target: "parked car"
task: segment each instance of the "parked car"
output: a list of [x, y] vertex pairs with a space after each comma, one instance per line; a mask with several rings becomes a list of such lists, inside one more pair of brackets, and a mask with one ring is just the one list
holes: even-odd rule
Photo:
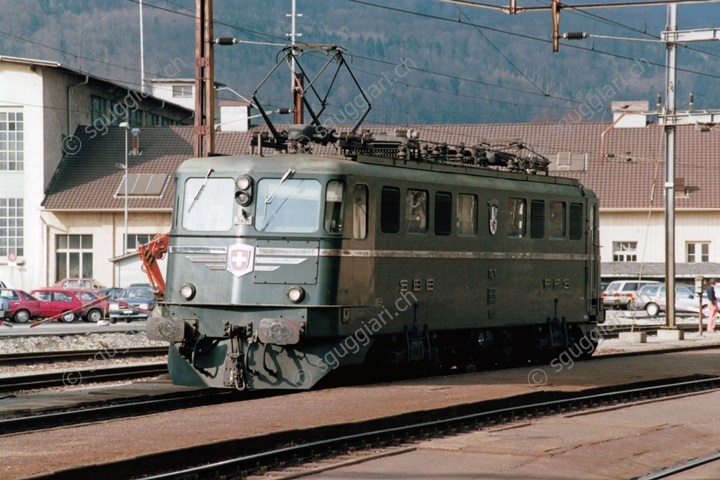
[[638, 290], [644, 286], [650, 284], [655, 284], [660, 283], [655, 281], [625, 280], [618, 280], [610, 283], [601, 295], [603, 299], [603, 303], [606, 308], [625, 309], [635, 310]]
[[102, 284], [96, 280], [91, 278], [66, 278], [61, 280], [54, 285], [55, 288], [69, 289], [72, 290], [96, 290], [100, 288], [105, 288]]
[[63, 322], [70, 323], [76, 319], [81, 317], [83, 309], [83, 303], [76, 295], [77, 292], [56, 288], [43, 288], [31, 291], [30, 294], [39, 301], [40, 307], [40, 312], [39, 316], [45, 318], [58, 316]]
[[[650, 316], [655, 317], [666, 311], [666, 283], [655, 284], [643, 286], [638, 293], [638, 298], [636, 304], [637, 309], [644, 309]], [[675, 285], [675, 313], [687, 313], [698, 314], [701, 308], [705, 309], [707, 306], [707, 297], [703, 296], [703, 302], [701, 307], [699, 295], [696, 294], [692, 286], [684, 285]]]
[[41, 312], [39, 301], [31, 295], [25, 291], [16, 289], [2, 288], [0, 291], [0, 297], [4, 297], [8, 300], [9, 308], [5, 313], [5, 317], [13, 319], [16, 323], [25, 323], [31, 319], [39, 316]]
[[104, 319], [109, 309], [109, 300], [102, 297], [96, 292], [92, 291], [79, 291], [74, 294], [83, 302], [82, 316], [83, 320], [90, 322], [95, 322]]
[[129, 287], [124, 289], [115, 300], [110, 301], [109, 312], [110, 321], [114, 323], [119, 319], [124, 319], [127, 323], [134, 319], [147, 319], [150, 313], [155, 307], [157, 303], [155, 295], [150, 287], [142, 286], [144, 287]]
[[109, 301], [117, 298], [123, 290], [122, 288], [114, 287], [108, 288], [101, 288], [95, 291], [99, 297], [104, 298]]

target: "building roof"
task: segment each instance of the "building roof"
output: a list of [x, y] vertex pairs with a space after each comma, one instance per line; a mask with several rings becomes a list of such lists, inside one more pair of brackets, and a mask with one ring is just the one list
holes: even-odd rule
[[[557, 175], [576, 178], [599, 197], [601, 210], [645, 211], [651, 207], [659, 211], [664, 209], [664, 130], [662, 125], [651, 124], [644, 128], [608, 129], [611, 123], [581, 123], [566, 127], [556, 123], [529, 123], [524, 124], [425, 125], [397, 127], [418, 129], [421, 140], [457, 144], [472, 145], [484, 139], [522, 139], [536, 151], [555, 161], [559, 152], [588, 154], [588, 170], [581, 172], [553, 172]], [[81, 145], [78, 154], [66, 155], [47, 191], [44, 206], [46, 210], [124, 210], [124, 194], [116, 195], [125, 172], [115, 164], [124, 164], [124, 148], [125, 130], [111, 126], [105, 135], [82, 126], [76, 134]], [[720, 173], [716, 152], [720, 152], [720, 131], [700, 132], [692, 126], [678, 126], [676, 130], [676, 186], [684, 186], [676, 194], [675, 207], [677, 211], [720, 209], [716, 191], [720, 183]], [[129, 209], [170, 211], [174, 195], [172, 175], [182, 161], [192, 156], [193, 126], [172, 126], [168, 127], [142, 127], [140, 136], [141, 156], [128, 158], [129, 174], [166, 174], [168, 178], [160, 196], [130, 196]], [[215, 134], [216, 152], [220, 154], [249, 154], [251, 133], [267, 128], [256, 127], [247, 132], [219, 132]], [[394, 127], [384, 126], [371, 126], [370, 131], [385, 133]], [[604, 135], [604, 160], [600, 159], [601, 139]], [[331, 152], [317, 146], [316, 153]]]
[[[662, 262], [602, 262], [602, 275], [604, 279], [634, 279], [639, 278], [651, 280], [663, 280], [665, 277], [665, 270], [666, 264]], [[677, 278], [692, 279], [697, 275], [701, 275], [705, 278], [720, 278], [720, 263], [710, 262], [702, 262], [684, 263], [676, 262], [675, 271]]]

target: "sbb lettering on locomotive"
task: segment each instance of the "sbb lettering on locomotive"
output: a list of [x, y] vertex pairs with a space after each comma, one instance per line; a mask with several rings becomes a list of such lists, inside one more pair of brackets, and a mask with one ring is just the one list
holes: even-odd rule
[[434, 290], [434, 278], [428, 278], [426, 279], [411, 279], [413, 280], [401, 279], [399, 282], [399, 292], [407, 292], [411, 287], [413, 291], [430, 291]]
[[544, 278], [543, 281], [543, 289], [570, 289], [571, 284], [570, 283], [570, 279], [564, 278], [566, 279], [554, 278]]

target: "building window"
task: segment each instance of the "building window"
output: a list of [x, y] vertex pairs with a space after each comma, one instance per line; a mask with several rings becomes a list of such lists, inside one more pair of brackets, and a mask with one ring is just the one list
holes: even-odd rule
[[633, 262], [637, 261], [637, 242], [613, 242], [613, 262]]
[[0, 256], [5, 257], [10, 253], [14, 253], [18, 256], [24, 256], [24, 218], [23, 199], [14, 199], [0, 198]]
[[0, 170], [11, 171], [22, 171], [24, 164], [24, 129], [23, 112], [19, 110], [9, 110], [7, 111], [0, 111]]
[[128, 234], [128, 240], [126, 244], [127, 248], [127, 251], [136, 251], [139, 245], [148, 243], [153, 237], [154, 239], [155, 234]]
[[106, 126], [104, 122], [107, 122], [110, 117], [109, 112], [110, 108], [110, 104], [109, 100], [95, 96], [91, 96], [91, 122], [93, 125], [97, 125], [96, 122], [100, 121], [100, 124]]
[[193, 98], [193, 85], [174, 85], [172, 88], [172, 96], [175, 98]]
[[93, 239], [92, 235], [56, 235], [56, 281], [60, 281], [64, 278], [89, 278], [93, 277], [93, 256], [92, 252], [93, 244]]
[[687, 263], [692, 263], [709, 262], [709, 256], [710, 242], [686, 242], [686, 259]]

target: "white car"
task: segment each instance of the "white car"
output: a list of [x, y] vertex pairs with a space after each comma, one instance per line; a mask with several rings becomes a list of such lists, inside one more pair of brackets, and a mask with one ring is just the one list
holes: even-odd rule
[[[646, 285], [639, 290], [636, 305], [637, 310], [644, 309], [650, 317], [655, 317], [666, 311], [666, 285], [663, 283], [658, 284]], [[707, 297], [703, 294], [701, 303], [701, 296], [696, 294], [692, 286], [685, 285], [675, 285], [675, 312], [682, 314], [697, 314], [702, 309], [706, 312], [707, 304]]]
[[658, 282], [645, 280], [618, 280], [610, 283], [600, 296], [603, 298], [603, 305], [607, 308], [623, 309], [636, 310], [637, 299], [638, 291], [646, 285], [655, 284], [659, 284]]

